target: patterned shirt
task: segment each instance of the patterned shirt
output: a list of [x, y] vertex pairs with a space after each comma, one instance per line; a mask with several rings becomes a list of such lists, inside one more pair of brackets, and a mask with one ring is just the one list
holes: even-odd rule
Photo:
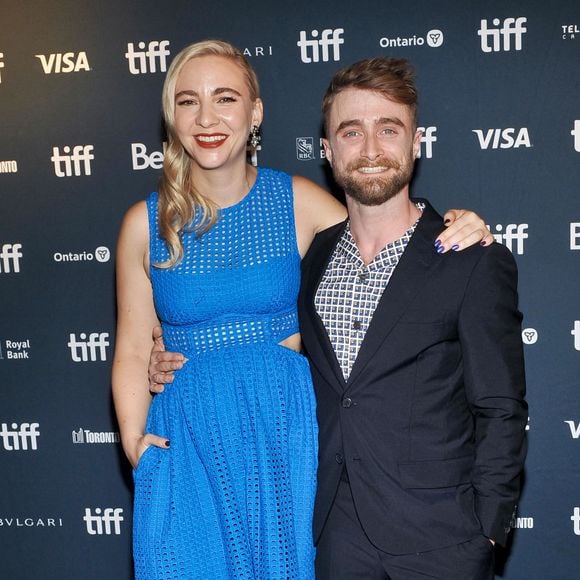
[[[348, 222], [330, 260], [316, 293], [315, 300], [315, 308], [325, 327], [343, 373], [344, 379], [348, 380], [358, 353], [379, 301], [417, 225], [418, 219], [402, 237], [387, 245], [368, 265], [364, 263], [350, 229], [350, 222]], [[425, 206], [417, 202], [416, 207], [422, 212]]]

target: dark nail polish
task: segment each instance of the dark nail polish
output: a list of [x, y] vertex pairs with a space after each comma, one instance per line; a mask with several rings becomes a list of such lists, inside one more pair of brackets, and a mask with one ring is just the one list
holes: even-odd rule
[[452, 221], [448, 218], [444, 220], [444, 224], [446, 225], [450, 223]]
[[458, 244], [454, 244], [451, 248], [451, 250], [456, 251], [459, 249], [459, 245]]
[[480, 244], [482, 246], [486, 246], [486, 242], [485, 241], [481, 241]]
[[439, 254], [441, 254], [445, 250], [444, 246], [441, 246], [441, 245], [437, 248], [436, 252]]
[[166, 440], [165, 443], [165, 445], [166, 447], [170, 447], [170, 440]]
[[435, 244], [434, 242], [434, 247], [437, 248], [441, 245], [441, 241], [440, 240], [436, 240]]

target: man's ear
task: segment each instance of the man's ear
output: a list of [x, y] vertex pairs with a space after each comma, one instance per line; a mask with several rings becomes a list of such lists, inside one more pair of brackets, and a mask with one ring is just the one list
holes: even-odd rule
[[419, 154], [420, 150], [421, 139], [423, 134], [421, 130], [416, 130], [416, 131], [413, 142], [413, 158], [416, 159]]
[[325, 156], [331, 166], [332, 166], [332, 150], [329, 142], [327, 138], [323, 138], [322, 141], [323, 147], [325, 151]]

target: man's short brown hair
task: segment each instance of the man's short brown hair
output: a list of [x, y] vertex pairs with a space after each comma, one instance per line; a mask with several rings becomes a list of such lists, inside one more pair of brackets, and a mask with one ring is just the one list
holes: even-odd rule
[[404, 59], [381, 57], [376, 57], [359, 61], [338, 71], [331, 80], [322, 102], [322, 109], [325, 132], [328, 137], [328, 129], [330, 110], [336, 96], [344, 90], [351, 88], [378, 92], [394, 102], [409, 106], [414, 129], [416, 128], [417, 108], [418, 99], [415, 83], [415, 71], [411, 64]]

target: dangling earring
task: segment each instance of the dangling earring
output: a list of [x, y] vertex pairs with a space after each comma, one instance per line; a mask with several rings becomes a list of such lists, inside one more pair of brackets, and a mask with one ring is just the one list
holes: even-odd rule
[[249, 138], [249, 142], [250, 146], [254, 149], [258, 147], [261, 141], [260, 128], [256, 125], [254, 125], [251, 130], [250, 133]]

